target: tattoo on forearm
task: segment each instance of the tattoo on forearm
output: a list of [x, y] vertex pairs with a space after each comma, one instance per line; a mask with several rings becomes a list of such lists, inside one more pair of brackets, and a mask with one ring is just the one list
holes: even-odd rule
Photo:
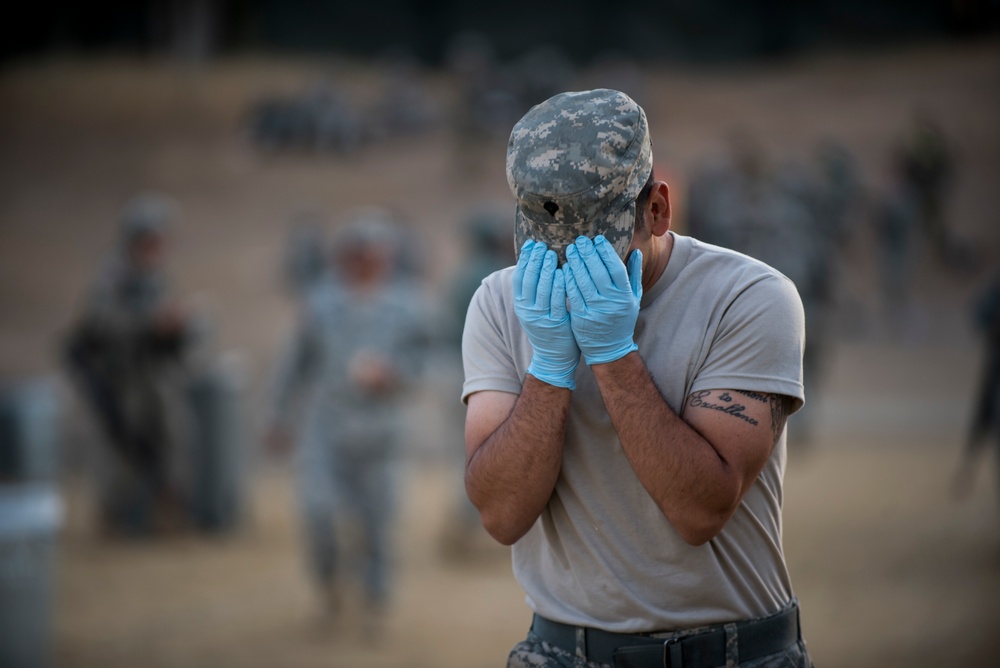
[[737, 390], [738, 393], [762, 403], [768, 403], [769, 397], [773, 397], [773, 395], [764, 394], [752, 391], [741, 390]]
[[[703, 407], [722, 412], [742, 420], [754, 426], [758, 425], [758, 421], [744, 414], [747, 406], [736, 403], [732, 403], [725, 405], [711, 402], [707, 400], [711, 394], [711, 390], [693, 392], [689, 400], [689, 406], [694, 407]], [[724, 392], [719, 396], [719, 400], [729, 402], [733, 400], [731, 396], [728, 392]]]
[[776, 443], [784, 428], [789, 409], [789, 398], [783, 395], [769, 394], [771, 415], [771, 426], [773, 441]]

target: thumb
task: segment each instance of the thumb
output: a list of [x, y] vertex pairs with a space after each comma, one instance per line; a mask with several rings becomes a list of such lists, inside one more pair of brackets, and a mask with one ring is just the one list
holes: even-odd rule
[[628, 270], [630, 285], [633, 294], [637, 300], [641, 300], [643, 292], [642, 283], [642, 254], [640, 250], [635, 249], [628, 258]]

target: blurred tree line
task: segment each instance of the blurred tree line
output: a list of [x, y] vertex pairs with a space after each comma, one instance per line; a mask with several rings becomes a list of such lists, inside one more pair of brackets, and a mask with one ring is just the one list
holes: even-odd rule
[[574, 60], [585, 63], [596, 54], [612, 51], [640, 59], [710, 62], [784, 55], [811, 48], [883, 44], [931, 38], [961, 38], [995, 32], [1000, 25], [1000, 0], [816, 0], [807, 4], [790, 0], [706, 0], [695, 3], [678, 0], [638, 0], [620, 5], [598, 0], [516, 0], [464, 2], [457, 0], [370, 0], [363, 2], [308, 0], [95, 0], [86, 3], [40, 0], [10, 8], [0, 30], [0, 61], [52, 53], [121, 52], [173, 56], [196, 62], [220, 54], [246, 51], [375, 55], [390, 47], [404, 47], [432, 66], [441, 62], [451, 37], [464, 31], [478, 31], [496, 45], [500, 56], [519, 52], [542, 43], [560, 47]]

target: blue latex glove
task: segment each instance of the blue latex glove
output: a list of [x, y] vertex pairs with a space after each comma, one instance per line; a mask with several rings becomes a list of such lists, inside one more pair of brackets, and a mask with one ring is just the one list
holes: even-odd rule
[[580, 357], [580, 350], [574, 338], [566, 305], [566, 285], [563, 271], [557, 267], [557, 255], [543, 244], [528, 240], [522, 247], [519, 259], [513, 275], [514, 311], [533, 348], [533, 355], [527, 371], [540, 380], [555, 386], [575, 389], [575, 373]]
[[591, 365], [612, 362], [637, 349], [633, 337], [642, 295], [641, 270], [642, 257], [640, 251], [634, 250], [629, 257], [627, 269], [610, 243], [601, 234], [592, 241], [582, 235], [566, 251], [567, 262], [564, 266], [573, 333], [587, 363]]

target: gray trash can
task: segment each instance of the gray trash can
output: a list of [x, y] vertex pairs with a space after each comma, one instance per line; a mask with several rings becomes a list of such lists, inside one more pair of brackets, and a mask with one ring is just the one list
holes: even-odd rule
[[190, 465], [192, 480], [191, 503], [192, 519], [199, 528], [211, 532], [232, 530], [237, 526], [241, 516], [244, 441], [240, 406], [241, 398], [242, 376], [238, 361], [233, 358], [224, 358], [196, 379], [189, 388], [188, 395], [193, 417], [193, 439]]
[[0, 486], [0, 666], [12, 668], [33, 668], [51, 666], [54, 573], [57, 533], [62, 517], [62, 505], [54, 485], [46, 483], [19, 483]]

